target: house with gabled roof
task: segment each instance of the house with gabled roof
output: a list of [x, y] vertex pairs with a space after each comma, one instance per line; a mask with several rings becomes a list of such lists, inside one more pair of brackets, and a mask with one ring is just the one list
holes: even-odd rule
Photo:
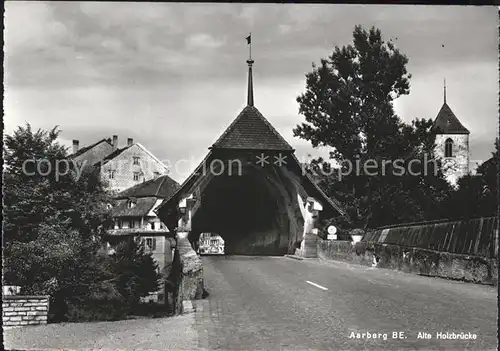
[[469, 173], [469, 136], [470, 132], [459, 120], [446, 102], [446, 84], [444, 87], [444, 101], [442, 106], [434, 121], [432, 129], [436, 136], [434, 153], [436, 158], [441, 160], [443, 174], [450, 184], [456, 186], [459, 178]]
[[[165, 272], [172, 261], [172, 241], [168, 238], [173, 238], [174, 234], [161, 222], [154, 211], [164, 200], [169, 198], [177, 191], [180, 186], [176, 181], [172, 179], [167, 175], [163, 175], [140, 183], [117, 194], [114, 198], [114, 203], [111, 209], [111, 214], [113, 218], [113, 226], [107, 230], [106, 234], [103, 238], [107, 244], [109, 252], [113, 253], [113, 247], [125, 240], [130, 240], [134, 239], [140, 241], [144, 245], [146, 252], [151, 253], [158, 265], [160, 272]], [[150, 298], [161, 302], [164, 301], [165, 295], [162, 284], [159, 291], [152, 294]]]
[[79, 144], [79, 140], [73, 140], [73, 153], [68, 157], [79, 162], [84, 162], [84, 166], [100, 167], [101, 176], [108, 184], [110, 190], [116, 193], [146, 181], [154, 179], [169, 173], [167, 166], [140, 143], [134, 143], [132, 138], [127, 138], [127, 145], [123, 147], [118, 147], [118, 136], [114, 134], [113, 139], [103, 139], [91, 145], [78, 149]]
[[170, 230], [175, 230], [179, 233], [184, 233], [195, 246], [201, 233], [216, 233], [224, 239], [226, 253], [235, 254], [279, 254], [294, 253], [308, 233], [314, 235], [318, 219], [347, 215], [338, 201], [327, 196], [306, 173], [294, 154], [294, 149], [277, 131], [254, 105], [253, 90], [252, 67], [254, 61], [250, 59], [248, 63], [248, 86], [247, 105], [225, 131], [209, 149], [208, 154], [172, 197], [164, 201], [156, 210], [160, 218]]
[[117, 192], [120, 192], [126, 189], [146, 181], [154, 179], [169, 173], [167, 166], [140, 143], [134, 143], [132, 138], [128, 138], [126, 147], [118, 148], [102, 160], [99, 165], [103, 179], [106, 179], [111, 189]]
[[85, 166], [91, 166], [99, 162], [112, 153], [114, 150], [113, 144], [110, 139], [104, 139], [104, 138], [94, 143], [80, 149], [79, 146], [79, 140], [73, 140], [73, 152], [69, 156], [69, 158], [78, 162], [85, 163]]

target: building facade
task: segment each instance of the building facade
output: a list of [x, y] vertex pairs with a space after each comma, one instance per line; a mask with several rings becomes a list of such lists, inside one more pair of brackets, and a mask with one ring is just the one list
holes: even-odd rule
[[[79, 140], [73, 140], [73, 153], [68, 157], [86, 166], [97, 167], [101, 175], [101, 179], [107, 183], [108, 187], [114, 194], [114, 203], [110, 211], [114, 221], [112, 226], [104, 237], [109, 254], [114, 252], [113, 247], [125, 240], [138, 240], [144, 245], [146, 252], [151, 253], [159, 268], [160, 273], [165, 276], [165, 271], [172, 261], [172, 248], [175, 243], [174, 239], [170, 239], [173, 235], [159, 219], [154, 211], [164, 200], [169, 198], [178, 188], [179, 184], [169, 177], [167, 167], [140, 143], [134, 143], [132, 138], [127, 138], [127, 146], [120, 148], [118, 144], [118, 136], [114, 135], [112, 139], [103, 139], [93, 144], [79, 149]], [[165, 292], [162, 284], [160, 290], [151, 294], [148, 299], [161, 302], [165, 302]]]
[[133, 139], [129, 138], [126, 147], [116, 150], [105, 158], [103, 160], [101, 164], [101, 175], [108, 183], [111, 190], [119, 192], [146, 181], [155, 179], [168, 173], [168, 168], [155, 156], [139, 143], [133, 143]]
[[199, 241], [199, 246], [198, 250], [199, 254], [224, 254], [224, 242], [223, 238], [219, 235], [215, 233], [201, 233]]
[[168, 274], [168, 268], [173, 260], [174, 235], [159, 219], [154, 211], [163, 201], [171, 196], [180, 185], [169, 177], [164, 175], [137, 185], [117, 194], [111, 212], [114, 222], [104, 238], [107, 244], [108, 251], [111, 255], [114, 251], [113, 247], [126, 240], [137, 240], [143, 244], [146, 252], [151, 253], [162, 275], [162, 283], [159, 290], [151, 294], [146, 300], [150, 300], [163, 303], [166, 297], [163, 282]]
[[120, 148], [118, 146], [118, 136], [114, 135], [112, 139], [103, 139], [98, 142], [83, 148], [79, 150], [79, 140], [73, 140], [73, 152], [69, 157], [79, 162], [84, 162], [86, 166], [100, 167], [101, 179], [107, 182], [110, 190], [117, 193], [146, 181], [154, 179], [167, 174], [169, 170], [163, 163], [140, 143], [134, 143], [132, 138], [127, 138], [127, 146]]

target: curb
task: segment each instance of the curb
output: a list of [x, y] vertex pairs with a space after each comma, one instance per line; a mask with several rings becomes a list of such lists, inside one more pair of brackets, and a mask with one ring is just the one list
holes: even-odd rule
[[285, 257], [291, 258], [297, 260], [303, 260], [304, 258], [299, 256], [293, 255], [285, 255]]

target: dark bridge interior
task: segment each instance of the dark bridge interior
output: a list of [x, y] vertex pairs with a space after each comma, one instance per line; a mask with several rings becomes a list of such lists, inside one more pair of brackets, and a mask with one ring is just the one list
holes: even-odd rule
[[262, 255], [282, 255], [286, 253], [288, 247], [289, 219], [283, 210], [284, 206], [281, 194], [266, 178], [266, 174], [251, 168], [244, 168], [243, 175], [223, 175], [214, 177], [204, 190], [201, 196], [202, 200], [201, 205], [193, 218], [191, 240], [196, 241], [202, 232], [210, 232], [219, 234], [225, 241], [225, 254]]

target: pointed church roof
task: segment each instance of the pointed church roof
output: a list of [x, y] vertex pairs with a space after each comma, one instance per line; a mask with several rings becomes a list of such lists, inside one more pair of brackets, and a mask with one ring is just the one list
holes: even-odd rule
[[432, 129], [435, 133], [442, 134], [470, 134], [469, 130], [464, 127], [447, 104], [446, 99], [446, 79], [444, 79], [443, 94], [444, 101], [443, 105], [436, 118]]
[[470, 134], [469, 130], [463, 126], [445, 101], [437, 116], [434, 122], [433, 129], [436, 133], [443, 134]]
[[232, 123], [212, 146], [211, 148], [226, 149], [241, 149], [264, 150], [276, 150], [283, 151], [288, 150], [292, 151], [293, 149], [290, 145], [276, 130], [269, 122], [259, 111], [256, 107], [250, 105], [245, 107]]

